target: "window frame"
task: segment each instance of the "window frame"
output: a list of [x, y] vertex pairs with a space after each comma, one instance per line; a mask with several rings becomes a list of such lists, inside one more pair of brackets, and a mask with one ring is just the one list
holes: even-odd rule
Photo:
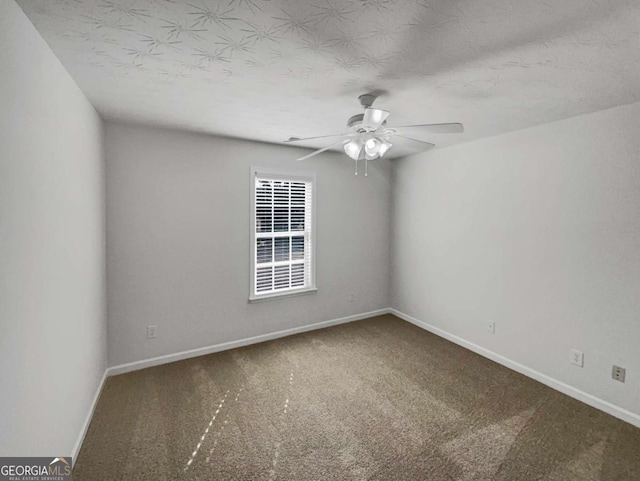
[[[251, 167], [250, 172], [250, 273], [249, 302], [253, 303], [268, 300], [310, 294], [317, 291], [316, 282], [316, 194], [317, 190], [316, 173], [312, 171], [269, 169], [258, 167]], [[287, 181], [302, 181], [311, 183], [311, 218], [310, 227], [305, 226], [304, 234], [306, 242], [310, 242], [311, 253], [309, 263], [309, 285], [301, 288], [290, 288], [286, 290], [257, 294], [255, 290], [257, 258], [256, 229], [256, 186], [255, 181], [256, 177]]]

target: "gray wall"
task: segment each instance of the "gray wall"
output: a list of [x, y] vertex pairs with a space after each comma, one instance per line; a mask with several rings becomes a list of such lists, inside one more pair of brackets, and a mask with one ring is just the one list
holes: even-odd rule
[[[392, 305], [400, 311], [630, 411], [640, 415], [640, 155], [640, 104], [633, 104], [404, 159], [394, 166], [392, 262]], [[627, 381], [624, 385], [611, 379], [612, 363], [627, 367]], [[572, 347], [585, 352], [584, 369], [568, 363]], [[496, 334], [490, 334], [485, 326], [490, 319], [496, 322]]]
[[[390, 205], [389, 165], [384, 161], [370, 166], [369, 177], [353, 176], [353, 163], [346, 161], [344, 155], [331, 154], [299, 163], [294, 160], [307, 150], [120, 123], [106, 122], [108, 320], [109, 362], [112, 366], [306, 325], [389, 307], [389, 229]], [[312, 170], [317, 173], [317, 294], [249, 304], [250, 169], [251, 165], [274, 168]], [[146, 325], [157, 324], [157, 339], [146, 340]], [[348, 302], [349, 292], [355, 292], [355, 302]]]
[[104, 180], [101, 143], [102, 127], [100, 118], [18, 6], [11, 0], [0, 3], [0, 161], [0, 456], [48, 456], [72, 454], [106, 367], [106, 347], [104, 245]]

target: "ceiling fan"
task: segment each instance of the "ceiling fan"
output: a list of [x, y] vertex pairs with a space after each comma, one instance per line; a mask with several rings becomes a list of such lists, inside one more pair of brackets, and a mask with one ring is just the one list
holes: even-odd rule
[[429, 134], [460, 133], [464, 131], [462, 123], [446, 123], [403, 126], [391, 128], [387, 126], [387, 119], [391, 112], [371, 107], [378, 96], [374, 93], [366, 93], [357, 98], [364, 109], [364, 113], [354, 115], [348, 119], [347, 124], [351, 131], [345, 133], [304, 138], [291, 137], [284, 142], [288, 143], [327, 138], [340, 138], [340, 140], [297, 159], [299, 161], [304, 160], [340, 145], [342, 145], [346, 154], [355, 161], [355, 176], [358, 172], [358, 160], [365, 160], [365, 177], [367, 173], [367, 162], [384, 156], [393, 146], [392, 140], [411, 144], [413, 150], [418, 152], [425, 151], [435, 146], [435, 144], [411, 138], [404, 135], [407, 130]]

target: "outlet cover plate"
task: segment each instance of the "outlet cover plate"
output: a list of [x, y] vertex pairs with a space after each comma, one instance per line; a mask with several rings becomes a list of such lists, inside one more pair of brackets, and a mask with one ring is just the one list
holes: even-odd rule
[[150, 339], [156, 338], [157, 334], [157, 325], [148, 325], [147, 328], [147, 338]]
[[571, 356], [570, 361], [571, 359], [572, 364], [576, 365], [580, 367], [583, 367], [584, 363], [584, 353], [578, 350], [572, 348], [571, 352]]
[[613, 365], [612, 372], [612, 379], [616, 380], [623, 383], [625, 382], [626, 373], [626, 369], [615, 365]]

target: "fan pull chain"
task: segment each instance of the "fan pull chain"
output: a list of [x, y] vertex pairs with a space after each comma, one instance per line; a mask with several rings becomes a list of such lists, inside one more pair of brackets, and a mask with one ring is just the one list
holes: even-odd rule
[[368, 176], [368, 160], [365, 156], [365, 176]]
[[357, 169], [358, 165], [358, 159], [355, 159], [355, 174], [357, 177], [358, 173]]

